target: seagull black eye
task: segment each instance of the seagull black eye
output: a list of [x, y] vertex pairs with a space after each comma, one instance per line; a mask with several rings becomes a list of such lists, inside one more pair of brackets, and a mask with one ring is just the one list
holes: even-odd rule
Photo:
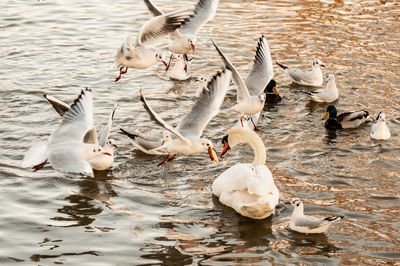
[[296, 205], [297, 206], [301, 205], [300, 204], [299, 201]]
[[99, 147], [98, 151], [100, 152], [101, 150]]
[[96, 152], [95, 148], [94, 150], [93, 148], [93, 152]]

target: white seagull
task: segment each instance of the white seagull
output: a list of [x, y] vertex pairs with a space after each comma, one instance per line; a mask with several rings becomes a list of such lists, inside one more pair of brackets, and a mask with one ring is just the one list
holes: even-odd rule
[[201, 77], [196, 78], [195, 81], [198, 85], [198, 86], [195, 93], [195, 97], [200, 97], [201, 94], [204, 89], [207, 89], [207, 84], [208, 82], [206, 77], [201, 76]]
[[[265, 37], [261, 36], [255, 56], [253, 69], [247, 78], [245, 83], [237, 70], [233, 65], [226, 57], [213, 40], [212, 41], [216, 49], [224, 61], [226, 68], [232, 71], [234, 81], [238, 84], [237, 95], [237, 104], [230, 109], [241, 114], [240, 122], [243, 127], [243, 119], [245, 115], [249, 116], [256, 115], [255, 119], [258, 119], [258, 115], [263, 109], [265, 103], [266, 97], [264, 90], [265, 88], [273, 78], [273, 74], [270, 52]], [[253, 117], [249, 117], [256, 131], [257, 129], [256, 122]]]
[[171, 132], [174, 137], [167, 143], [154, 150], [165, 150], [168, 154], [165, 158], [159, 165], [163, 164], [168, 161], [172, 160], [176, 154], [182, 154], [189, 155], [207, 151], [212, 161], [219, 161], [212, 143], [209, 139], [201, 137], [204, 130], [212, 118], [218, 114], [226, 94], [228, 90], [231, 79], [231, 71], [227, 70], [223, 70], [222, 72], [217, 72], [207, 86], [207, 90], [203, 90], [202, 94], [197, 99], [191, 111], [184, 117], [176, 128], [174, 128], [165, 122], [148, 104], [141, 89], [141, 100], [144, 104], [146, 110], [152, 119], [167, 130]]
[[140, 131], [136, 130], [132, 133], [129, 132], [121, 128], [119, 133], [125, 135], [129, 137], [132, 145], [136, 148], [144, 153], [151, 155], [167, 155], [166, 151], [163, 151], [153, 150], [159, 148], [165, 144], [170, 140], [170, 132], [166, 130], [164, 131], [163, 132], [162, 138], [157, 137], [139, 132]]
[[[171, 52], [181, 54], [185, 54], [194, 53], [197, 46], [197, 40], [196, 35], [204, 25], [214, 17], [218, 8], [219, 0], [199, 0], [196, 5], [194, 9], [193, 14], [187, 19], [185, 21], [179, 29], [177, 29], [170, 34], [172, 40], [168, 48]], [[155, 16], [160, 16], [164, 13], [158, 8], [149, 0], [144, 0], [148, 8]]]
[[115, 79], [116, 83], [120, 79], [122, 75], [126, 73], [129, 68], [145, 69], [160, 61], [166, 66], [168, 65], [163, 59], [161, 54], [152, 49], [145, 47], [174, 31], [181, 26], [182, 23], [188, 19], [188, 14], [181, 11], [178, 11], [173, 13], [154, 17], [145, 23], [141, 28], [138, 34], [135, 45], [131, 36], [128, 37], [118, 51], [115, 60], [116, 66], [120, 68], [119, 76]]
[[336, 101], [339, 97], [339, 91], [336, 85], [335, 78], [336, 77], [332, 74], [328, 74], [327, 84], [325, 88], [316, 90], [311, 92], [301, 91], [311, 96], [311, 100], [315, 101], [316, 102], [323, 102], [330, 103]]
[[333, 216], [324, 218], [320, 218], [309, 216], [304, 215], [304, 206], [301, 200], [295, 198], [285, 204], [291, 204], [294, 208], [289, 224], [289, 228], [296, 232], [308, 234], [323, 233], [335, 222], [343, 219], [345, 216]]
[[320, 67], [325, 67], [324, 63], [319, 59], [317, 57], [312, 63], [312, 69], [307, 71], [308, 70], [296, 69], [292, 69], [278, 62], [276, 62], [278, 66], [280, 66], [289, 76], [293, 82], [298, 84], [301, 85], [318, 87], [322, 86], [323, 82], [323, 76], [322, 71]]
[[[117, 148], [115, 140], [109, 138], [115, 112], [117, 105], [115, 104], [110, 114], [106, 125], [101, 129], [99, 137], [98, 137], [96, 128], [90, 131], [85, 137], [84, 142], [86, 143], [97, 144], [101, 146], [107, 154], [102, 154], [97, 156], [90, 160], [93, 169], [101, 171], [111, 168], [114, 162], [114, 149]], [[70, 105], [53, 96], [51, 96], [44, 94], [44, 98], [49, 102], [61, 117], [63, 117], [66, 111], [70, 109]], [[111, 154], [111, 156], [108, 155]]]
[[91, 89], [84, 89], [64, 115], [61, 123], [55, 131], [51, 134], [47, 143], [40, 143], [35, 145], [26, 153], [21, 166], [24, 167], [31, 167], [36, 170], [41, 169], [48, 160], [54, 169], [64, 173], [72, 173], [93, 176], [93, 171], [90, 160], [100, 155], [111, 155], [103, 149], [100, 145], [84, 143], [84, 138], [90, 131], [95, 130], [93, 123], [93, 97]]
[[371, 138], [379, 140], [386, 140], [390, 138], [391, 136], [390, 130], [386, 123], [386, 121], [385, 114], [381, 111], [378, 115], [375, 122], [373, 124], [371, 128], [370, 135]]

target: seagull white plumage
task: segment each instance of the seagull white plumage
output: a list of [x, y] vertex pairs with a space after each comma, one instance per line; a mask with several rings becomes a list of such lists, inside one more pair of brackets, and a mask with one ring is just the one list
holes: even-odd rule
[[326, 88], [320, 89], [309, 93], [305, 92], [311, 96], [311, 100], [318, 102], [324, 102], [328, 103], [336, 101], [339, 97], [339, 92], [337, 86], [336, 87], [335, 77], [333, 74], [329, 74], [328, 76]]
[[250, 145], [254, 152], [254, 161], [250, 164], [238, 163], [227, 170], [215, 179], [212, 185], [212, 193], [218, 197], [220, 202], [232, 208], [240, 214], [247, 217], [255, 219], [263, 219], [269, 216], [275, 212], [275, 208], [279, 202], [279, 191], [275, 185], [271, 172], [266, 165], [266, 150], [264, 144], [259, 136], [253, 130], [242, 127], [234, 127], [228, 131], [226, 136], [222, 140], [224, 146], [220, 157], [225, 155], [228, 150], [241, 143], [245, 143]]
[[201, 137], [204, 130], [212, 118], [218, 114], [226, 94], [229, 88], [231, 77], [231, 71], [227, 70], [223, 70], [222, 72], [218, 72], [208, 83], [207, 90], [203, 90], [202, 94], [196, 101], [190, 112], [184, 117], [176, 128], [174, 128], [165, 122], [149, 105], [141, 90], [142, 95], [141, 100], [144, 104], [144, 106], [151, 118], [161, 126], [172, 133], [173, 137], [169, 142], [155, 150], [165, 150], [169, 154], [161, 164], [162, 164], [173, 159], [176, 154], [180, 154], [189, 155], [207, 151], [212, 161], [217, 161], [218, 159], [212, 143], [209, 139]]
[[153, 150], [159, 148], [165, 144], [169, 141], [170, 141], [171, 135], [169, 131], [165, 130], [161, 138], [160, 137], [156, 137], [152, 135], [142, 133], [137, 130], [136, 130], [132, 133], [129, 132], [121, 128], [119, 133], [125, 135], [129, 137], [132, 145], [144, 153], [151, 155], [167, 155], [166, 151], [159, 150]]
[[378, 115], [376, 119], [376, 120], [371, 127], [370, 133], [370, 137], [377, 140], [385, 140], [390, 139], [391, 135], [390, 130], [386, 123], [386, 119], [385, 114], [381, 111]]
[[160, 61], [167, 67], [167, 63], [163, 60], [161, 53], [147, 47], [156, 41], [174, 31], [182, 25], [189, 17], [187, 12], [178, 11], [173, 13], [160, 15], [152, 18], [143, 25], [139, 31], [135, 44], [134, 44], [131, 36], [128, 37], [118, 51], [115, 60], [116, 66], [120, 68], [119, 76], [114, 80], [117, 81], [121, 78], [121, 76], [127, 72], [128, 68], [144, 69], [149, 67]]
[[95, 157], [102, 154], [108, 154], [97, 144], [92, 144], [84, 143], [85, 136], [91, 131], [95, 129], [93, 122], [93, 97], [91, 89], [84, 89], [64, 115], [61, 123], [55, 131], [51, 134], [48, 142], [34, 145], [26, 154], [21, 165], [23, 167], [31, 167], [36, 170], [42, 168], [48, 159], [52, 167], [60, 172], [81, 174], [93, 176], [93, 170], [89, 161]]
[[[222, 58], [227, 69], [232, 70], [233, 80], [237, 83], [238, 87], [237, 92], [237, 104], [230, 109], [241, 114], [240, 121], [243, 127], [243, 119], [245, 115], [254, 115], [260, 113], [263, 109], [266, 99], [266, 95], [263, 90], [267, 85], [270, 81], [271, 75], [266, 71], [263, 77], [262, 70], [263, 68], [254, 67], [247, 80], [247, 84], [251, 85], [251, 92], [255, 94], [250, 94], [249, 89], [237, 70], [233, 65], [226, 57], [213, 40], [212, 41], [214, 46]], [[255, 122], [252, 117], [250, 119], [256, 129], [256, 120]]]
[[276, 62], [278, 66], [280, 66], [288, 75], [291, 78], [292, 82], [302, 85], [308, 86], [319, 87], [323, 85], [323, 76], [322, 72], [321, 67], [325, 67], [325, 65], [321, 60], [317, 58], [312, 62], [312, 66], [311, 70], [293, 69], [290, 68], [278, 62]]
[[191, 62], [185, 59], [185, 56], [180, 54], [172, 54], [166, 70], [167, 75], [172, 79], [179, 80], [187, 80], [191, 75], [191, 69], [190, 71], [191, 66]]
[[198, 77], [195, 81], [198, 85], [198, 86], [195, 93], [195, 97], [200, 97], [201, 94], [204, 89], [207, 89], [207, 78], [205, 77]]
[[[104, 170], [111, 168], [114, 162], [114, 150], [117, 146], [115, 140], [109, 138], [115, 112], [117, 105], [115, 104], [110, 114], [106, 124], [101, 130], [98, 137], [96, 127], [85, 136], [84, 143], [98, 144], [103, 148], [106, 153], [105, 154], [101, 154], [93, 158], [89, 161], [94, 169], [99, 171]], [[44, 98], [49, 102], [61, 117], [63, 117], [66, 111], [70, 109], [70, 105], [55, 97], [44, 94]]]
[[324, 233], [334, 222], [341, 220], [345, 217], [343, 216], [333, 216], [324, 218], [320, 218], [309, 216], [304, 215], [304, 206], [301, 200], [295, 198], [286, 204], [291, 204], [294, 208], [289, 224], [289, 228], [296, 232], [308, 234], [320, 233]]
[[[171, 52], [179, 54], [185, 54], [194, 53], [197, 46], [197, 35], [201, 28], [209, 21], [214, 17], [218, 8], [219, 0], [199, 0], [196, 5], [194, 9], [193, 14], [187, 19], [185, 21], [180, 28], [171, 33], [170, 36], [172, 40], [168, 47]], [[149, 0], [144, 0], [149, 10], [156, 16], [163, 15], [163, 12], [158, 8]]]

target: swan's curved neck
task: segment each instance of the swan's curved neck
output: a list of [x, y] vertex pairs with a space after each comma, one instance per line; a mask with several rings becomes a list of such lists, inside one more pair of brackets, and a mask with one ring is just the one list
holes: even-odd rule
[[247, 134], [242, 134], [242, 139], [243, 143], [247, 143], [248, 144], [252, 147], [254, 154], [254, 159], [252, 163], [251, 163], [254, 167], [260, 165], [265, 165], [266, 161], [266, 149], [264, 144], [260, 137], [254, 131], [250, 130], [245, 133]]

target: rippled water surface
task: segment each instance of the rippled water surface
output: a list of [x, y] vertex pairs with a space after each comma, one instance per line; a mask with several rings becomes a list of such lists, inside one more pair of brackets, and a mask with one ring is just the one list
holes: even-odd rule
[[[326, 106], [312, 104], [299, 86], [291, 85], [280, 69], [275, 68], [275, 77], [284, 101], [267, 110], [259, 125], [260, 134], [267, 148], [267, 163], [281, 192], [282, 202], [295, 196], [304, 199], [306, 212], [315, 214], [338, 213], [347, 216], [344, 221], [333, 226], [325, 235], [307, 236], [297, 234], [286, 229], [291, 210], [281, 204], [275, 216], [261, 221], [246, 219], [220, 204], [211, 194], [211, 182], [227, 168], [238, 162], [250, 162], [253, 155], [248, 147], [242, 146], [234, 150], [223, 162], [212, 164], [205, 153], [190, 157], [180, 156], [165, 167], [156, 167], [161, 158], [145, 156], [133, 150], [127, 139], [116, 132], [119, 127], [130, 129], [138, 126], [144, 131], [162, 132], [149, 120], [138, 98], [139, 87], [143, 86], [151, 104], [173, 125], [191, 106], [196, 85], [190, 80], [183, 82], [170, 81], [159, 67], [138, 71], [130, 70], [120, 83], [112, 82], [117, 72], [113, 64], [115, 52], [128, 33], [135, 34], [141, 25], [151, 16], [141, 1], [96, 1], [17, 0], [2, 2], [0, 10], [0, 102], [2, 107], [0, 111], [0, 264], [60, 264], [79, 265], [200, 264], [205, 265], [264, 264], [394, 264], [399, 261], [400, 158], [400, 32], [400, 9], [398, 1], [253, 1], [249, 0], [221, 1], [217, 17], [201, 31], [199, 49], [192, 65], [193, 76], [212, 76], [223, 65], [208, 39], [210, 32], [245, 77], [249, 73], [257, 39], [263, 33], [269, 41], [273, 59], [293, 66], [308, 67], [312, 58], [319, 57], [327, 64], [324, 74], [332, 73], [336, 75], [341, 97], [337, 105], [339, 111], [365, 109], [376, 115], [381, 109], [386, 113], [393, 136], [388, 142], [373, 142], [369, 136], [370, 125], [332, 135], [326, 135], [321, 118]], [[104, 121], [114, 103], [118, 103], [112, 135], [117, 141], [119, 148], [112, 171], [96, 174], [95, 178], [66, 176], [55, 171], [49, 166], [36, 173], [18, 167], [24, 153], [33, 143], [46, 139], [61, 119], [41, 97], [44, 92], [69, 100], [74, 98], [85, 85], [95, 90], [95, 120]], [[225, 111], [235, 100], [233, 91], [224, 104], [224, 111], [210, 123], [204, 134], [220, 147], [220, 139], [235, 122]], [[193, 1], [173, 1], [153, 0], [165, 10], [172, 10], [183, 5], [194, 5]]]

